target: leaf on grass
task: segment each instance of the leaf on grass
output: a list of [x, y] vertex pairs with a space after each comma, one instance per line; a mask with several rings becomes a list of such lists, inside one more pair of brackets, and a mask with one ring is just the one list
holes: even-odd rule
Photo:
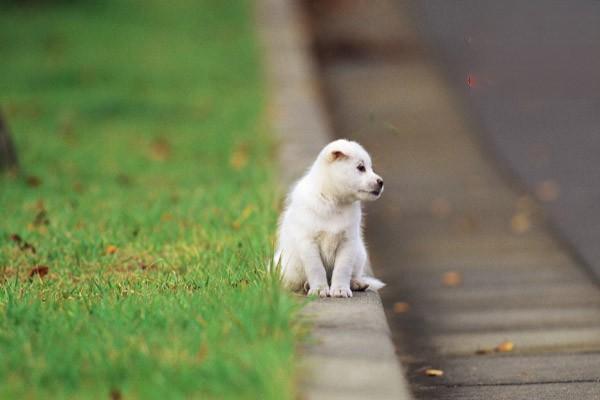
[[514, 348], [514, 343], [510, 341], [505, 341], [496, 346], [494, 350], [497, 352], [511, 352]]
[[240, 144], [233, 150], [230, 156], [229, 160], [231, 167], [238, 171], [242, 169], [247, 165], [248, 161], [248, 149], [246, 144]]
[[31, 244], [25, 241], [17, 234], [11, 234], [10, 239], [14, 242], [15, 242], [21, 251], [25, 251], [29, 250], [32, 254], [36, 254], [36, 248]]
[[449, 287], [454, 287], [459, 286], [462, 282], [462, 277], [460, 273], [453, 271], [448, 272], [444, 273], [442, 280], [444, 286]]
[[32, 278], [37, 275], [41, 278], [42, 278], [48, 274], [49, 270], [48, 266], [43, 265], [39, 265], [31, 269], [29, 273], [29, 277]]
[[118, 248], [116, 246], [112, 245], [108, 245], [106, 248], [106, 254], [107, 254], [111, 255], [116, 253], [118, 250]]
[[40, 178], [36, 176], [29, 176], [26, 178], [26, 182], [28, 186], [33, 187], [38, 187], [40, 186], [42, 182]]
[[440, 377], [444, 375], [444, 370], [429, 368], [424, 371], [425, 375], [432, 377]]
[[409, 311], [410, 309], [410, 305], [406, 302], [395, 302], [393, 308], [394, 313], [399, 314], [405, 313]]
[[118, 389], [112, 389], [110, 393], [110, 400], [122, 400], [123, 397], [121, 391]]
[[166, 161], [170, 157], [171, 153], [171, 146], [167, 139], [163, 137], [160, 137], [153, 140], [150, 147], [150, 158], [156, 161]]

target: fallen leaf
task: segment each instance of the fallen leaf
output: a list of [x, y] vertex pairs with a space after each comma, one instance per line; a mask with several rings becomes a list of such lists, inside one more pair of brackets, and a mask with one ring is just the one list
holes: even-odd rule
[[525, 233], [531, 229], [531, 222], [530, 218], [528, 214], [524, 212], [519, 212], [511, 217], [510, 225], [511, 231], [517, 234], [521, 234]]
[[241, 144], [235, 148], [232, 152], [229, 160], [230, 164], [234, 169], [238, 171], [242, 169], [247, 165], [248, 159], [248, 150], [246, 144]]
[[406, 302], [395, 302], [393, 308], [394, 313], [399, 314], [408, 312], [410, 309], [410, 305]]
[[110, 393], [110, 400], [122, 400], [122, 395], [120, 390], [116, 389], [112, 389]]
[[483, 349], [477, 349], [475, 352], [475, 354], [480, 355], [484, 355], [493, 353], [494, 351], [493, 349], [485, 348]]
[[26, 178], [26, 182], [28, 186], [33, 187], [38, 187], [40, 186], [42, 182], [40, 178], [36, 176], [29, 176]]
[[170, 157], [171, 153], [171, 146], [167, 139], [162, 137], [158, 137], [151, 143], [150, 152], [150, 156], [153, 160], [160, 161], [165, 161]]
[[558, 183], [552, 180], [546, 180], [536, 185], [536, 194], [538, 198], [542, 201], [547, 202], [551, 202], [557, 199], [559, 195], [559, 187]]
[[496, 346], [494, 350], [498, 352], [511, 352], [514, 348], [514, 343], [510, 341], [505, 341]]
[[106, 248], [106, 253], [110, 255], [115, 254], [118, 250], [118, 248], [116, 246], [112, 245], [108, 245]]
[[31, 269], [29, 273], [29, 277], [32, 278], [37, 275], [41, 278], [42, 278], [48, 274], [49, 270], [48, 266], [43, 265], [39, 265]]
[[34, 246], [31, 244], [25, 241], [17, 234], [12, 234], [10, 237], [11, 240], [15, 242], [21, 251], [25, 251], [30, 250], [32, 254], [36, 254], [36, 250]]
[[474, 88], [478, 86], [478, 81], [475, 75], [471, 74], [467, 74], [466, 79], [465, 78], [466, 83], [469, 88]]
[[444, 372], [443, 370], [437, 369], [429, 368], [424, 371], [425, 375], [432, 377], [439, 377], [443, 376]]
[[444, 286], [449, 287], [454, 287], [459, 286], [462, 282], [462, 277], [460, 273], [453, 271], [448, 272], [444, 273], [442, 280]]

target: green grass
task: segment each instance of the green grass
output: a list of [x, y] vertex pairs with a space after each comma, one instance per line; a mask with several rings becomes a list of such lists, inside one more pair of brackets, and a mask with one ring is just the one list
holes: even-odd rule
[[[0, 104], [11, 125], [22, 166], [22, 175], [0, 177], [0, 398], [125, 398], [243, 398], [282, 399], [295, 397], [295, 348], [305, 329], [295, 321], [298, 304], [263, 269], [270, 252], [277, 211], [270, 138], [265, 134], [262, 83], [249, 1], [112, 1], [32, 2], [30, 6], [0, 6]], [[48, 275], [29, 277], [33, 267], [48, 266]], [[35, 253], [9, 238], [15, 234], [34, 247]]]

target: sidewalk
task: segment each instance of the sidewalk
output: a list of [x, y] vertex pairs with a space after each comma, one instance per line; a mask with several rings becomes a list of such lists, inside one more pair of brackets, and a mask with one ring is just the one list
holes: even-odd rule
[[[600, 395], [600, 290], [563, 245], [552, 236], [535, 201], [498, 171], [476, 140], [475, 127], [465, 119], [459, 98], [454, 98], [440, 71], [435, 69], [411, 26], [410, 11], [406, 3], [391, 1], [369, 2], [352, 1], [315, 3], [313, 21], [321, 56], [321, 71], [336, 133], [363, 143], [373, 156], [376, 168], [386, 181], [386, 191], [382, 200], [368, 207], [367, 240], [377, 274], [390, 284], [382, 293], [398, 352], [408, 371], [413, 393], [417, 398], [464, 399], [498, 398], [505, 399], [558, 398], [597, 399]], [[442, 377], [425, 376], [427, 367], [445, 371]], [[510, 342], [499, 351], [493, 350], [503, 342]]]
[[[357, 293], [350, 299], [318, 299], [308, 305], [302, 314], [313, 324], [311, 344], [303, 349], [303, 366], [300, 378], [300, 398], [329, 400], [342, 399], [384, 399], [407, 400], [411, 398], [405, 378], [395, 354], [390, 332], [379, 295], [373, 292]], [[323, 146], [334, 138], [323, 106], [318, 79], [310, 50], [310, 38], [299, 2], [295, 0], [258, 0], [257, 5], [257, 16], [266, 60], [267, 78], [270, 88], [271, 118], [275, 132], [280, 140], [279, 155], [281, 162], [281, 186], [285, 190], [293, 180], [297, 179], [312, 162]]]

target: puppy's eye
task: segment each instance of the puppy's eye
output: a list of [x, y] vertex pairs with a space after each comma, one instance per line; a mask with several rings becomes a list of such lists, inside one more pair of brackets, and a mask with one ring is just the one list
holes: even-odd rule
[[357, 167], [357, 171], [358, 170], [361, 172], [365, 172], [366, 170], [365, 166], [361, 164], [362, 165], [358, 165]]

